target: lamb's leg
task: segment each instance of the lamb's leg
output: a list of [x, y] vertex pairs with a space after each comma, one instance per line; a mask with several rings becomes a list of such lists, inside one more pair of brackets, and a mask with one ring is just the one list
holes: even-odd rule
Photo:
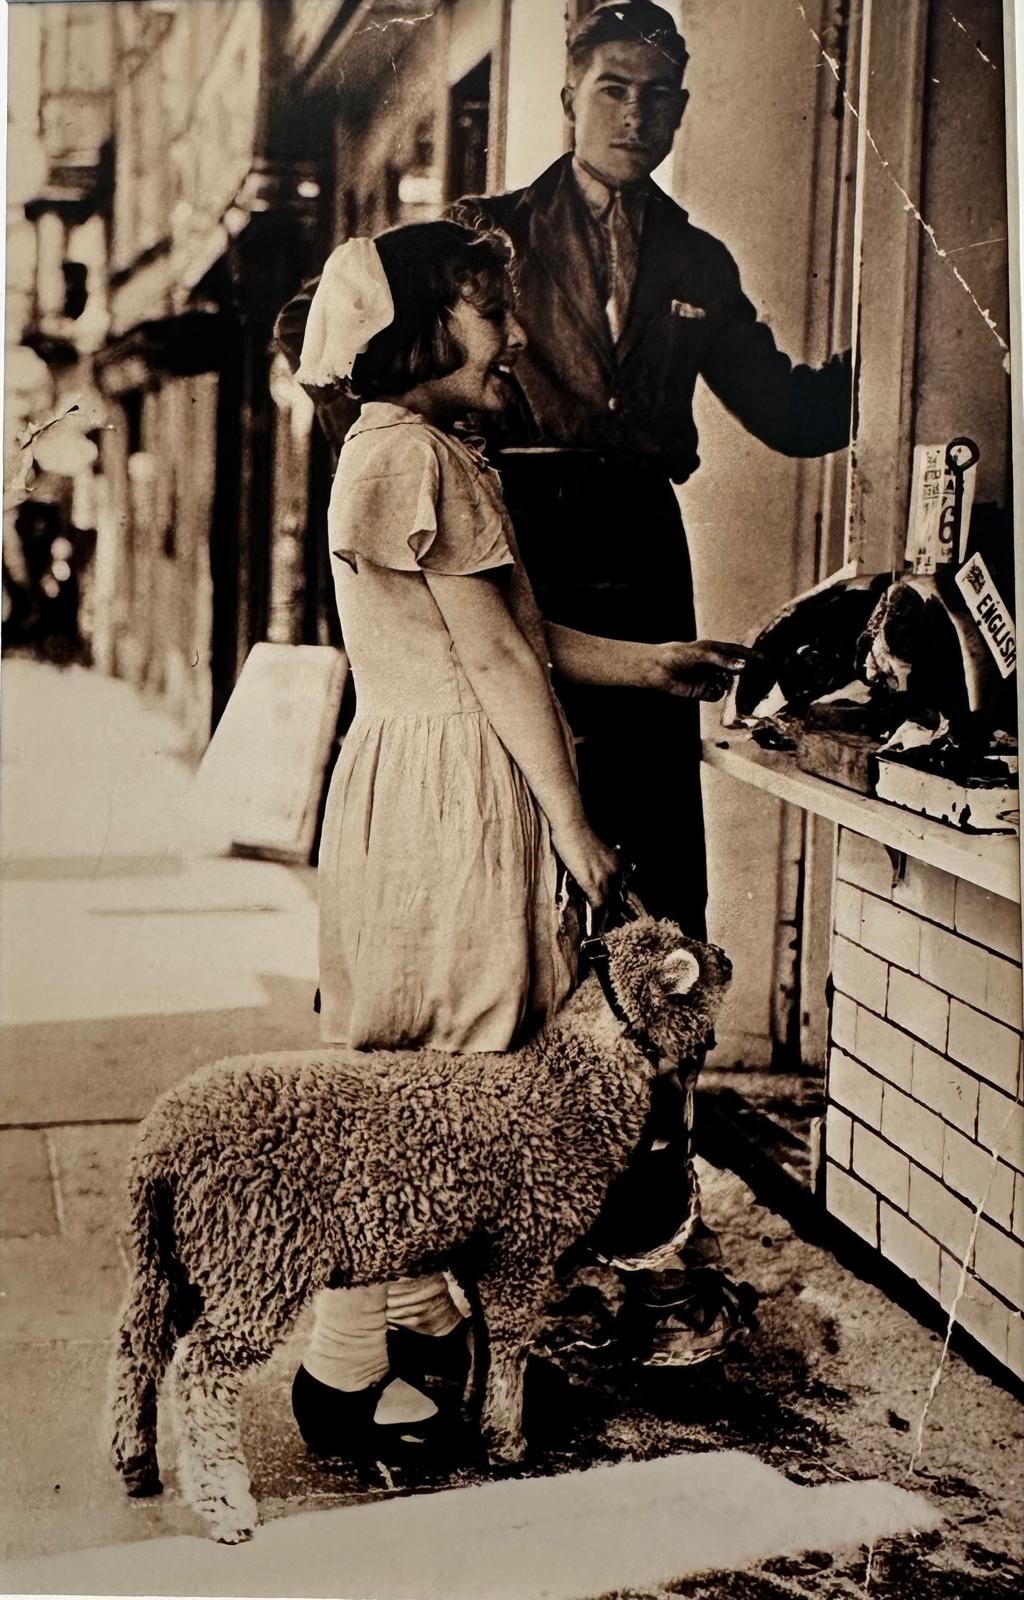
[[503, 1462], [517, 1462], [525, 1456], [526, 1442], [523, 1430], [523, 1394], [527, 1357], [538, 1330], [541, 1313], [554, 1292], [555, 1274], [548, 1266], [529, 1276], [494, 1273], [480, 1280], [477, 1287], [487, 1333], [489, 1359], [484, 1389], [481, 1428], [491, 1459]]
[[193, 1313], [185, 1282], [176, 1283], [165, 1259], [166, 1238], [173, 1230], [173, 1198], [166, 1180], [140, 1161], [133, 1164], [129, 1185], [129, 1219], [124, 1241], [130, 1274], [128, 1294], [121, 1318], [111, 1370], [112, 1454], [129, 1494], [137, 1497], [161, 1492], [156, 1452], [157, 1388], [172, 1357], [177, 1334]]
[[249, 1475], [242, 1448], [238, 1404], [245, 1372], [265, 1359], [241, 1334], [221, 1330], [202, 1318], [180, 1344], [173, 1363], [179, 1426], [179, 1475], [183, 1497], [207, 1522], [214, 1538], [225, 1543], [237, 1543], [251, 1538], [260, 1518], [251, 1492]]
[[126, 1307], [111, 1368], [111, 1407], [113, 1426], [112, 1452], [115, 1465], [130, 1496], [141, 1497], [158, 1494], [161, 1490], [156, 1448], [158, 1384], [172, 1351], [154, 1348], [142, 1323], [147, 1311], [132, 1298]]

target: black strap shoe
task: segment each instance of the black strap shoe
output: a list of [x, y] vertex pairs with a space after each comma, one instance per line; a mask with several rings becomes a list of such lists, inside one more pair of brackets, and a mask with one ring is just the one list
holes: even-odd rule
[[300, 1365], [292, 1385], [292, 1410], [300, 1433], [311, 1455], [321, 1458], [343, 1459], [356, 1463], [380, 1462], [401, 1467], [421, 1467], [442, 1452], [445, 1432], [439, 1414], [415, 1423], [377, 1423], [373, 1418], [381, 1396], [395, 1374], [389, 1373], [376, 1383], [358, 1391], [342, 1391], [323, 1384]]
[[389, 1327], [387, 1333], [388, 1351], [392, 1372], [413, 1386], [426, 1392], [437, 1402], [457, 1406], [465, 1389], [471, 1365], [470, 1323], [465, 1319], [447, 1334], [438, 1336], [422, 1334], [404, 1327]]
[[645, 1366], [688, 1367], [719, 1356], [746, 1333], [756, 1327], [757, 1292], [748, 1282], [735, 1283], [716, 1266], [700, 1266], [653, 1274], [637, 1274], [626, 1279], [627, 1292], [618, 1319], [617, 1335], [623, 1347], [632, 1351], [634, 1360]]

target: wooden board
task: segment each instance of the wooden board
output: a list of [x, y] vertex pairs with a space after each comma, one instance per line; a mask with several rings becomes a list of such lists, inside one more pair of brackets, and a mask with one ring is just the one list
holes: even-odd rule
[[761, 750], [745, 733], [723, 729], [718, 737], [703, 741], [704, 763], [750, 785], [901, 852], [1012, 901], [1020, 901], [1020, 840], [1008, 835], [972, 835], [878, 799], [864, 796], [798, 770], [793, 755]]
[[252, 649], [199, 768], [196, 797], [208, 832], [224, 837], [234, 851], [287, 861], [307, 862], [313, 847], [325, 775], [332, 750], [348, 667], [346, 656], [332, 647], [258, 644]]

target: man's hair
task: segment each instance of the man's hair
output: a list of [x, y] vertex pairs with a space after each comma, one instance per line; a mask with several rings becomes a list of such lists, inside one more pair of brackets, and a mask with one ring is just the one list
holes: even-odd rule
[[438, 221], [397, 226], [374, 239], [394, 301], [394, 320], [371, 339], [366, 350], [356, 358], [348, 388], [358, 399], [369, 400], [382, 395], [399, 395], [424, 382], [451, 374], [462, 365], [466, 354], [452, 332], [449, 317], [462, 297], [481, 308], [504, 292], [511, 265], [511, 246], [503, 234], [479, 232], [452, 222]]
[[671, 14], [651, 0], [606, 0], [587, 15], [571, 35], [568, 46], [568, 62], [570, 71], [582, 74], [587, 68], [593, 51], [601, 45], [620, 41], [646, 43], [664, 53], [682, 81], [688, 59], [685, 41], [679, 32]]

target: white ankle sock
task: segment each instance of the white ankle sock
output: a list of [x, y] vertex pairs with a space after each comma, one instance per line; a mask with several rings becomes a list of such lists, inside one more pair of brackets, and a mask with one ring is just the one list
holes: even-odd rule
[[452, 1331], [463, 1319], [452, 1298], [445, 1278], [440, 1274], [423, 1277], [401, 1278], [389, 1282], [386, 1287], [386, 1315], [389, 1325], [429, 1336], [441, 1337]]
[[386, 1335], [386, 1287], [381, 1284], [361, 1288], [323, 1291], [315, 1301], [313, 1331], [302, 1363], [311, 1376], [330, 1387], [348, 1392], [362, 1390], [384, 1378], [389, 1369]]
[[400, 1378], [395, 1378], [384, 1388], [374, 1414], [374, 1423], [385, 1424], [419, 1423], [435, 1416], [438, 1408], [427, 1396]]

